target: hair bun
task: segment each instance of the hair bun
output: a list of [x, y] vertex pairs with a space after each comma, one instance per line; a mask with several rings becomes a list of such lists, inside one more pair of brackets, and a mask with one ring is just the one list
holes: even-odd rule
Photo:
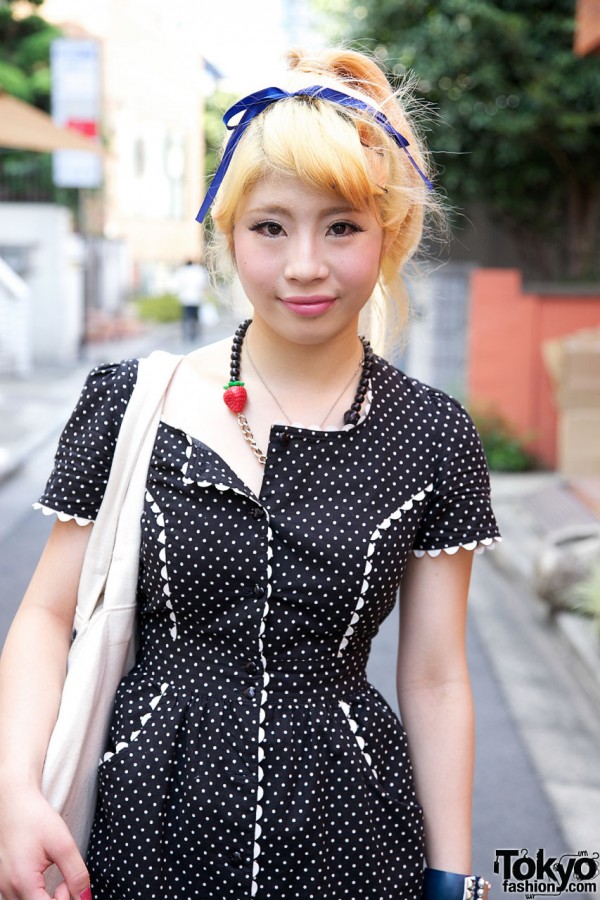
[[375, 60], [359, 52], [347, 49], [326, 49], [310, 52], [299, 49], [292, 49], [287, 54], [288, 69], [328, 78], [340, 82], [340, 88], [344, 84], [381, 103], [390, 98], [394, 94], [386, 77]]

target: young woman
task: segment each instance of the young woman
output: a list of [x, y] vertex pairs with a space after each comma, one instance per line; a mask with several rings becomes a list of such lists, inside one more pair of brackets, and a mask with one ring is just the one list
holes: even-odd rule
[[[181, 361], [169, 389], [147, 478], [138, 587], [139, 654], [115, 699], [109, 746], [99, 768], [99, 797], [86, 863], [39, 789], [40, 771], [59, 702], [82, 558], [102, 497], [121, 420], [136, 380], [137, 363], [132, 360], [93, 371], [59, 445], [56, 463], [40, 504], [59, 516], [7, 643], [2, 666], [0, 769], [0, 889], [5, 899], [43, 900], [43, 870], [54, 860], [66, 879], [54, 896], [125, 900], [171, 897], [351, 900], [442, 900], [485, 895], [484, 879], [469, 877], [474, 722], [463, 635], [472, 552], [498, 539], [482, 447], [467, 413], [449, 396], [409, 378], [375, 354], [358, 329], [363, 310], [394, 299], [400, 271], [419, 244], [425, 208], [432, 203], [424, 153], [404, 106], [376, 65], [358, 52], [326, 51], [314, 56], [292, 53], [284, 81], [241, 100], [226, 116], [233, 132], [199, 218], [211, 207], [217, 238], [253, 310], [232, 339], [192, 352]], [[397, 675], [402, 724], [365, 678], [371, 640], [401, 589], [401, 619]]]

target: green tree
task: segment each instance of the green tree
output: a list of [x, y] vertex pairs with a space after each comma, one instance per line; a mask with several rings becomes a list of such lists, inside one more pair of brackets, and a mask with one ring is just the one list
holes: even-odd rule
[[[221, 90], [215, 90], [212, 94], [206, 97], [204, 112], [204, 136], [205, 148], [204, 165], [206, 184], [209, 184], [218, 166], [220, 155], [220, 150], [226, 132], [226, 128], [223, 122], [223, 114], [238, 98], [237, 96]], [[212, 220], [210, 216], [205, 220], [204, 228], [210, 231], [212, 227]]]
[[[47, 112], [50, 111], [51, 78], [50, 71], [50, 49], [52, 41], [61, 35], [61, 31], [38, 14], [44, 0], [0, 0], [0, 89]], [[72, 208], [76, 207], [76, 192], [72, 189], [56, 189], [52, 183], [51, 155], [25, 151], [0, 149], [0, 199], [21, 200], [45, 200], [62, 203]]]
[[26, 2], [11, 0], [0, 0], [0, 88], [11, 94], [46, 111], [50, 110], [50, 47], [52, 40], [60, 35], [60, 30], [43, 19], [37, 12], [44, 0], [30, 0]]
[[205, 174], [208, 180], [212, 177], [218, 165], [220, 148], [226, 131], [222, 118], [225, 111], [238, 99], [235, 95], [218, 90], [206, 98], [205, 104], [204, 123], [205, 151]]
[[440, 111], [427, 138], [441, 172], [440, 179], [453, 204], [484, 203], [491, 213], [508, 225], [522, 242], [546, 248], [555, 277], [587, 278], [600, 275], [598, 233], [600, 201], [600, 58], [577, 58], [573, 52], [575, 0], [401, 0], [321, 0], [320, 6], [337, 14], [340, 34], [357, 48], [373, 50], [388, 69], [400, 76], [410, 69], [418, 76], [417, 93]]

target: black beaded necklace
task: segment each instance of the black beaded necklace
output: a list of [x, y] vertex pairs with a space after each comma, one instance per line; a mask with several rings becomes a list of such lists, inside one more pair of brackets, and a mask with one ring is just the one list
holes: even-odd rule
[[[239, 326], [234, 335], [230, 358], [230, 380], [224, 387], [223, 401], [236, 414], [244, 437], [249, 444], [256, 457], [263, 466], [266, 462], [266, 457], [256, 443], [248, 422], [243, 413], [248, 397], [244, 384], [240, 379], [240, 368], [242, 345], [248, 329], [253, 320], [247, 319]], [[343, 420], [346, 425], [350, 424], [354, 425], [358, 423], [362, 406], [366, 395], [374, 359], [373, 351], [369, 342], [364, 336], [359, 336], [363, 349], [362, 370], [357, 389], [352, 405], [344, 414]], [[256, 370], [263, 383], [261, 374]], [[270, 390], [265, 384], [270, 393], [274, 396]]]

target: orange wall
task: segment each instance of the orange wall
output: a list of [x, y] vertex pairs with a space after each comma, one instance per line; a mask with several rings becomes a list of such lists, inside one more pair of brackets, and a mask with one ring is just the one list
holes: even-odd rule
[[508, 269], [480, 269], [474, 271], [471, 279], [468, 389], [470, 402], [474, 408], [492, 408], [510, 423], [518, 434], [528, 439], [530, 448], [548, 465], [555, 466], [557, 417], [552, 385], [542, 357], [542, 348], [545, 341], [563, 336], [582, 329], [600, 326], [600, 290], [597, 295], [534, 293], [523, 293], [520, 272]]
[[600, 7], [597, 0], [577, 0], [576, 13], [576, 27], [574, 49], [577, 54], [581, 55], [600, 52]]

